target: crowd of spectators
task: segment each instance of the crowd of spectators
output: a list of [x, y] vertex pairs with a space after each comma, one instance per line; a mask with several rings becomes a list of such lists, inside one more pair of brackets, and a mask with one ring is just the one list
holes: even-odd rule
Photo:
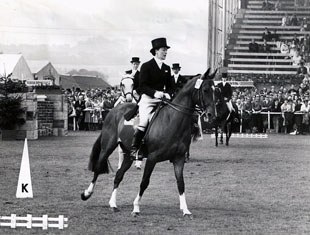
[[79, 88], [75, 88], [67, 89], [63, 91], [68, 100], [68, 114], [69, 128], [74, 129], [73, 125], [75, 120], [76, 130], [96, 130], [101, 129], [102, 122], [109, 110], [113, 108], [115, 103], [121, 94], [120, 90], [113, 87], [105, 89], [99, 89], [101, 88], [93, 89], [82, 90]]
[[[264, 0], [262, 4], [262, 10], [270, 10], [279, 11], [283, 9], [285, 3], [282, 3], [281, 0], [270, 1], [268, 0]], [[309, 7], [310, 5], [310, 1], [308, 0], [294, 0], [294, 4], [295, 10], [302, 7]]]
[[[259, 45], [253, 38], [249, 45], [249, 52], [256, 52], [269, 53], [273, 51], [276, 53], [278, 52], [282, 53], [286, 55], [285, 59], [290, 59], [293, 66], [303, 67], [301, 70], [297, 69], [297, 73], [305, 74], [309, 73], [310, 57], [310, 38], [309, 34], [303, 35], [299, 37], [295, 34], [291, 40], [281, 40], [281, 38], [275, 29], [272, 34], [266, 27], [262, 35], [262, 39], [263, 43]], [[310, 30], [308, 28], [310, 25], [305, 18], [304, 17], [303, 21], [308, 23], [302, 24], [307, 26], [306, 30]], [[270, 57], [272, 58], [272, 54]]]
[[[236, 104], [241, 115], [242, 123], [242, 131], [249, 133], [265, 133], [268, 127], [268, 117], [266, 113], [262, 115], [262, 112], [275, 112], [279, 114], [271, 114], [270, 127], [272, 129], [277, 133], [281, 133], [302, 134], [309, 133], [309, 111], [310, 79], [308, 75], [303, 76], [295, 76], [295, 78], [290, 80], [300, 81], [300, 83], [288, 83], [280, 85], [279, 83], [270, 82], [265, 84], [266, 86], [260, 89], [254, 88], [237, 88], [233, 90], [232, 102]], [[235, 80], [242, 80], [238, 78]]]

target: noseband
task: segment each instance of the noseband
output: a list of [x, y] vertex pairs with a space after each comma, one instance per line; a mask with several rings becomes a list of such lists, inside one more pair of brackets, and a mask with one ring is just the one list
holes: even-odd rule
[[[166, 100], [162, 101], [167, 104], [174, 109], [178, 111], [187, 115], [194, 116], [198, 115], [193, 113], [196, 111], [201, 114], [201, 115], [205, 113], [205, 110], [207, 106], [204, 101], [203, 93], [202, 90], [202, 86], [205, 81], [206, 80], [202, 80], [202, 81], [199, 88], [194, 88], [198, 90], [198, 107], [193, 108], [189, 108], [185, 106], [173, 103], [170, 101]], [[194, 98], [195, 92], [193, 92], [192, 95], [192, 100], [196, 100]], [[213, 96], [213, 100], [215, 96], [214, 92], [214, 89], [212, 89]], [[200, 77], [199, 79], [201, 79]]]
[[132, 97], [134, 97], [133, 94], [133, 89], [130, 91], [126, 93], [124, 91], [124, 87], [125, 85], [123, 83], [124, 80], [126, 80], [130, 79], [132, 81], [132, 85], [134, 82], [133, 78], [128, 76], [129, 77], [126, 77], [122, 78], [121, 83], [120, 81], [120, 86], [123, 97], [126, 98], [126, 97], [129, 93]]

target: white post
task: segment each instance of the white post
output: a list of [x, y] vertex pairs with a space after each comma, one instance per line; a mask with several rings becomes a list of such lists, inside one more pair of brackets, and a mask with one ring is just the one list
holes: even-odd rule
[[270, 111], [268, 111], [268, 130], [270, 133]]
[[240, 133], [242, 133], [242, 111], [241, 109], [240, 118]]
[[64, 216], [63, 215], [59, 215], [59, 229], [63, 229], [64, 227]]
[[43, 215], [42, 218], [42, 228], [43, 230], [47, 230], [48, 226], [48, 215]]
[[31, 228], [32, 226], [32, 215], [31, 214], [27, 214], [27, 219], [26, 228]]
[[11, 214], [11, 228], [16, 228], [16, 214]]

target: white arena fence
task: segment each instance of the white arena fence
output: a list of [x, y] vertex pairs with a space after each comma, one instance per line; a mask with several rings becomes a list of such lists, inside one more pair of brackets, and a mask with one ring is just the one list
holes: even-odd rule
[[[47, 216], [49, 215], [44, 215], [41, 217], [32, 217], [31, 213], [26, 215], [28, 216], [22, 217], [24, 216], [16, 216], [16, 214], [11, 214], [11, 216], [0, 216], [0, 227], [11, 227], [9, 228], [25, 227], [29, 229], [32, 228], [38, 227], [44, 229], [42, 230], [46, 230], [49, 228], [54, 228], [63, 229], [68, 227], [68, 218], [66, 218], [62, 215], [57, 216], [59, 217], [53, 218]], [[4, 221], [6, 222], [1, 222]]]
[[[284, 115], [280, 112], [274, 112], [268, 111], [264, 111], [262, 112], [258, 112], [254, 113], [256, 112], [251, 113], [256, 115], [258, 114], [263, 115], [267, 115], [268, 126], [267, 128], [269, 132], [271, 128], [271, 116], [274, 115], [281, 115], [279, 116]], [[304, 113], [297, 111], [298, 112], [294, 112], [294, 115], [303, 115]], [[242, 118], [241, 119], [240, 132], [241, 133], [242, 131]], [[240, 114], [241, 116], [242, 117], [242, 112], [240, 112]]]

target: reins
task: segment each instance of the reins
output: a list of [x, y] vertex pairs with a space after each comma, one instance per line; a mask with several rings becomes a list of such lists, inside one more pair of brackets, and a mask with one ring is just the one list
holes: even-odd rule
[[[201, 116], [206, 113], [205, 112], [204, 110], [205, 106], [203, 96], [201, 89], [202, 86], [200, 86], [198, 90], [198, 109], [197, 107], [193, 108], [191, 108], [178, 104], [176, 104], [166, 99], [164, 99], [161, 101], [165, 104], [166, 104], [175, 110], [182, 113], [186, 115], [193, 116], [197, 116], [197, 114], [193, 113], [196, 111], [197, 113], [198, 111], [198, 116]], [[214, 91], [213, 90], [213, 100], [215, 96]]]

